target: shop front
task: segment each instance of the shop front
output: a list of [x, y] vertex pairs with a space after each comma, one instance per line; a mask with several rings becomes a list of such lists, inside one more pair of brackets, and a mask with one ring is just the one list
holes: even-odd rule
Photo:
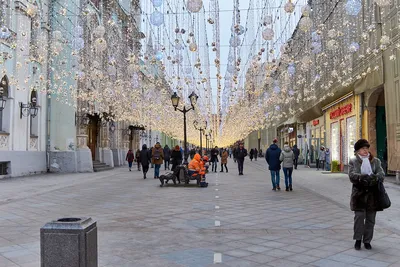
[[354, 144], [359, 139], [361, 134], [360, 109], [360, 100], [359, 95], [355, 96], [351, 93], [342, 97], [331, 104], [323, 108], [325, 113], [326, 131], [327, 146], [331, 151], [332, 168], [335, 164], [340, 168], [335, 171], [347, 172], [349, 159], [354, 155]]
[[318, 118], [308, 122], [306, 125], [306, 127], [308, 135], [308, 154], [309, 164], [316, 164], [318, 157], [319, 150], [321, 146], [326, 146], [326, 139], [325, 122], [324, 116], [322, 116]]
[[288, 143], [290, 147], [292, 147], [297, 144], [297, 131], [296, 124], [295, 123], [288, 125], [284, 125], [278, 128], [278, 138], [280, 142], [280, 146], [283, 147], [285, 143]]

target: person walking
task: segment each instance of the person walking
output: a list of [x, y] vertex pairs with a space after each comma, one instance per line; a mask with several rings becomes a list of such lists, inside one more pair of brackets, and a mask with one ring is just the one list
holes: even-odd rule
[[174, 171], [178, 165], [181, 165], [183, 157], [182, 158], [182, 153], [181, 153], [179, 145], [176, 145], [174, 149], [171, 154], [172, 162], [172, 166], [171, 170]]
[[254, 157], [255, 161], [257, 161], [258, 155], [258, 151], [255, 147], [254, 152]]
[[250, 152], [250, 156], [249, 157], [251, 161], [253, 160], [254, 156], [254, 149], [251, 149]]
[[325, 155], [326, 159], [325, 157], [326, 163], [326, 171], [331, 171], [331, 153], [328, 147], [327, 149], [326, 147], [325, 151], [326, 157]]
[[298, 145], [294, 145], [292, 150], [294, 154], [294, 169], [297, 169], [299, 156], [300, 156], [300, 151], [297, 146]]
[[154, 147], [153, 146], [152, 153], [152, 162], [154, 165], [154, 179], [158, 179], [160, 175], [160, 168], [163, 163], [164, 156], [164, 152], [159, 142], [158, 141]]
[[140, 157], [139, 159], [142, 166], [143, 175], [144, 179], [148, 178], [146, 176], [149, 169], [150, 164], [151, 160], [151, 154], [150, 150], [147, 149], [147, 145], [145, 143], [142, 147], [142, 149], [140, 152]]
[[353, 239], [356, 241], [354, 246], [356, 250], [360, 250], [362, 241], [364, 243], [364, 247], [368, 250], [372, 249], [371, 242], [373, 237], [376, 215], [377, 211], [383, 211], [379, 206], [377, 192], [378, 194], [378, 182], [384, 182], [385, 173], [380, 160], [372, 155], [369, 150], [370, 146], [369, 142], [364, 139], [360, 139], [354, 144], [355, 155], [349, 160], [349, 178], [352, 184], [352, 191], [350, 204], [351, 210], [355, 212], [354, 221], [354, 234]]
[[218, 146], [214, 146], [216, 147], [211, 150], [211, 154], [212, 170], [213, 172], [217, 172], [217, 168], [218, 158], [219, 153]]
[[165, 145], [164, 150], [163, 148], [164, 156], [164, 164], [165, 170], [170, 170], [170, 165], [171, 151], [168, 145]]
[[244, 146], [242, 142], [236, 150], [235, 158], [238, 164], [238, 167], [239, 175], [243, 175], [244, 162], [245, 158], [248, 154], [246, 148], [245, 150]]
[[230, 146], [229, 151], [229, 158], [232, 158], [232, 148]]
[[141, 153], [140, 149], [137, 149], [135, 156], [135, 160], [137, 164], [138, 171], [141, 171], [141, 166], [140, 155], [140, 151]]
[[269, 166], [269, 169], [271, 174], [271, 178], [273, 189], [271, 189], [275, 191], [277, 190], [281, 190], [280, 185], [280, 178], [281, 160], [280, 162], [281, 149], [277, 146], [278, 140], [275, 138], [270, 146], [267, 150], [265, 157], [266, 160]]
[[280, 156], [280, 160], [282, 164], [285, 180], [286, 191], [293, 191], [292, 182], [292, 176], [294, 163], [295, 157], [294, 153], [287, 142], [286, 142]]
[[126, 157], [126, 161], [128, 161], [129, 171], [131, 171], [132, 166], [134, 159], [134, 155], [132, 150], [130, 148], [129, 151], [127, 153]]
[[236, 163], [237, 162], [236, 157], [236, 153], [238, 148], [235, 146], [233, 149], [232, 153], [233, 153], [234, 162]]
[[321, 146], [320, 149], [317, 162], [317, 171], [318, 171], [320, 167], [323, 171], [324, 170], [326, 157], [325, 150], [324, 146]]
[[221, 171], [219, 172], [224, 172], [223, 168], [225, 165], [226, 172], [228, 173], [227, 163], [228, 163], [229, 152], [225, 149], [222, 153], [221, 160]]

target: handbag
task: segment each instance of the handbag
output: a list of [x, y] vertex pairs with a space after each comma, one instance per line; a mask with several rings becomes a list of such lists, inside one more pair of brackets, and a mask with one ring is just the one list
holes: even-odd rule
[[378, 206], [383, 210], [388, 208], [391, 206], [391, 202], [389, 197], [385, 189], [384, 185], [382, 181], [379, 181], [378, 184]]

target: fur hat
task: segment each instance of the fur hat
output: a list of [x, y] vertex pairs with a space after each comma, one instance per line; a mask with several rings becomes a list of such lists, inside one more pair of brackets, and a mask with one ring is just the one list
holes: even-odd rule
[[360, 139], [355, 143], [354, 147], [355, 151], [357, 151], [364, 147], [368, 147], [369, 149], [370, 145], [369, 142], [365, 139]]

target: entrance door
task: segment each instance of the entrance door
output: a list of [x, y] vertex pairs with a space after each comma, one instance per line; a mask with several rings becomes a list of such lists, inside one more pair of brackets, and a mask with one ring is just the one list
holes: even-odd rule
[[376, 109], [376, 123], [377, 145], [377, 157], [381, 160], [384, 171], [387, 172], [387, 162], [388, 158], [387, 143], [387, 134], [386, 121], [386, 117], [385, 106], [377, 106]]
[[98, 128], [97, 121], [92, 120], [88, 127], [88, 146], [91, 151], [92, 155], [92, 160], [95, 160], [95, 153], [97, 145]]

